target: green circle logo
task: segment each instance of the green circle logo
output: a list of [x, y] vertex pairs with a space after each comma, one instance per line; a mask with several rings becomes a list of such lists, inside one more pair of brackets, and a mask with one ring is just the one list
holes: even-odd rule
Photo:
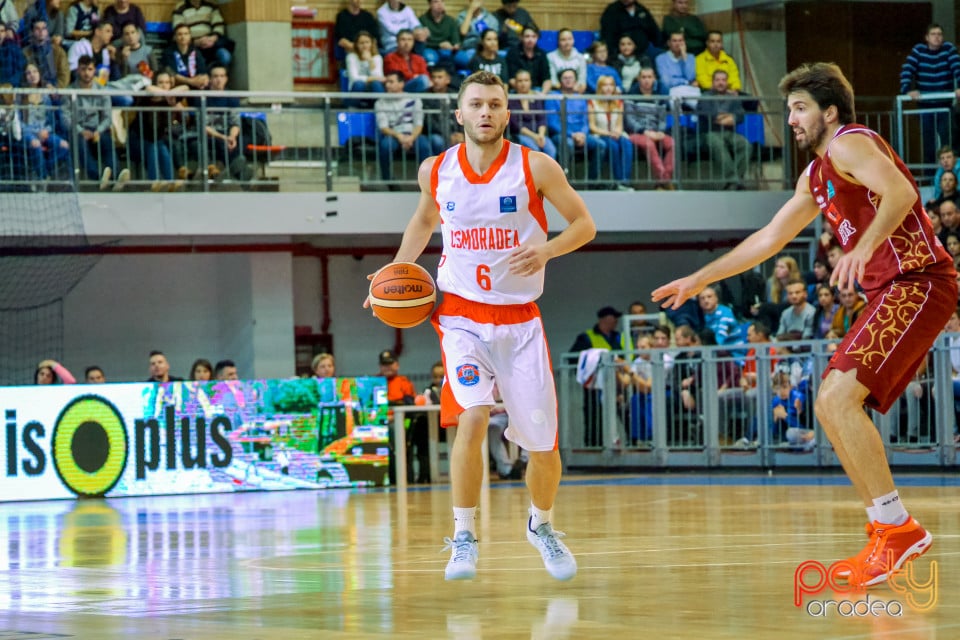
[[78, 496], [103, 496], [118, 482], [125, 468], [128, 442], [125, 424], [118, 410], [104, 398], [93, 395], [86, 395], [73, 399], [60, 414], [53, 429], [52, 444], [54, 466], [62, 482]]

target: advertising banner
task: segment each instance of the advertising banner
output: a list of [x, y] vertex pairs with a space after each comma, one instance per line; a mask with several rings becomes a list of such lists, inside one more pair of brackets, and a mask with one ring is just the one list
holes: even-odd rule
[[99, 496], [105, 497], [385, 485], [389, 483], [390, 454], [387, 419], [386, 382], [383, 377], [85, 385], [51, 385], [0, 388], [0, 405], [4, 410], [4, 424], [0, 436], [0, 502]]

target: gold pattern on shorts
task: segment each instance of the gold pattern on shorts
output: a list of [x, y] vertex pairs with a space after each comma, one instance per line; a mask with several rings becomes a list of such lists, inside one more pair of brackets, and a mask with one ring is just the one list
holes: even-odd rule
[[915, 214], [911, 212], [890, 236], [890, 241], [899, 260], [900, 273], [905, 273], [919, 270], [935, 261], [934, 251], [927, 240]]
[[904, 332], [908, 329], [919, 312], [926, 297], [927, 287], [913, 283], [894, 283], [884, 295], [875, 312], [848, 347], [846, 353], [858, 360], [872, 370], [877, 371], [883, 366], [891, 352], [900, 341]]

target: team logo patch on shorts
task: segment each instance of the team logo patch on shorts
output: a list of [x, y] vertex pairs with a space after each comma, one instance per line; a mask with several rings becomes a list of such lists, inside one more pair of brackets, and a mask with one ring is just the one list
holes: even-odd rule
[[471, 364], [464, 364], [457, 367], [456, 372], [459, 383], [465, 386], [473, 386], [477, 384], [480, 379], [478, 366]]

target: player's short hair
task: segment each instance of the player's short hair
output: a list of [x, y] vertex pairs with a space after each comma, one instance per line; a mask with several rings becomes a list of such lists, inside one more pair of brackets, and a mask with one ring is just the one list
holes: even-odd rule
[[850, 124], [856, 121], [853, 89], [837, 64], [831, 63], [818, 63], [804, 64], [789, 73], [779, 82], [779, 90], [784, 97], [799, 91], [804, 91], [810, 94], [821, 110], [825, 110], [831, 106], [836, 106], [838, 114], [838, 120], [841, 125]]
[[503, 90], [505, 99], [507, 96], [507, 87], [498, 75], [485, 70], [478, 70], [466, 78], [462, 83], [459, 90], [457, 98], [457, 105], [460, 107], [463, 96], [468, 86], [472, 85], [493, 86], [498, 86]]

